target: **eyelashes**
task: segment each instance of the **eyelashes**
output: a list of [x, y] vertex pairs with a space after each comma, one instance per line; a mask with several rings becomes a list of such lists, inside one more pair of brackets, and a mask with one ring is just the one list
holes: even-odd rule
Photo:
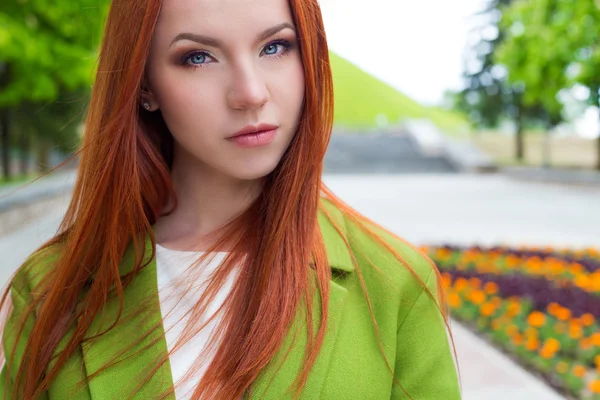
[[[201, 68], [205, 68], [212, 62], [206, 62], [206, 60], [215, 58], [211, 54], [206, 51], [195, 51], [185, 54], [180, 60], [180, 64], [185, 67], [194, 69]], [[275, 46], [279, 50], [278, 52], [273, 54], [265, 54], [266, 57], [277, 59], [287, 55], [294, 45], [285, 39], [279, 39], [266, 44], [263, 48], [263, 52], [270, 47]], [[192, 60], [199, 62], [200, 63], [193, 63]], [[281, 47], [281, 50], [278, 48]]]

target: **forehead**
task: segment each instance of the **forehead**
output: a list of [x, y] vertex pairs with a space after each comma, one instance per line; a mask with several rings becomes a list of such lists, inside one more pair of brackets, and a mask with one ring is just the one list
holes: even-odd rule
[[284, 22], [293, 23], [288, 0], [163, 0], [158, 22], [156, 28], [158, 33], [176, 33], [184, 31], [207, 34], [219, 34], [225, 39], [228, 33], [239, 33], [252, 34], [252, 32], [259, 32], [273, 25]]

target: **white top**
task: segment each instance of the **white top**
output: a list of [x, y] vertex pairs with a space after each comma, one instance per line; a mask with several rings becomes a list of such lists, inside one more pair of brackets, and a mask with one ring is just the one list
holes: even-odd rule
[[[171, 351], [186, 325], [189, 315], [182, 317], [194, 306], [206, 288], [208, 275], [214, 271], [226, 256], [227, 252], [217, 252], [213, 260], [202, 265], [194, 270], [194, 276], [198, 276], [192, 287], [184, 297], [169, 284], [177, 277], [185, 273], [192, 278], [191, 274], [184, 271], [204, 252], [195, 252], [177, 251], [165, 248], [156, 244], [156, 261], [159, 298], [168, 350]], [[174, 385], [186, 374], [198, 356], [203, 358], [202, 367], [197, 375], [175, 389], [175, 395], [178, 400], [191, 398], [194, 389], [197, 385], [214, 355], [214, 349], [209, 353], [205, 348], [215, 327], [222, 320], [219, 314], [195, 336], [169, 357]], [[214, 314], [229, 294], [236, 274], [231, 274], [220, 289], [215, 298], [207, 307], [207, 316], [201, 320], [204, 321]], [[184, 280], [185, 284], [189, 282]]]

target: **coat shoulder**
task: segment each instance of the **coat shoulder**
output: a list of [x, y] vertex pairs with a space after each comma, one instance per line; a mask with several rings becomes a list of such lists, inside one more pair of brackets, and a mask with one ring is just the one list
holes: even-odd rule
[[39, 249], [30, 254], [13, 275], [10, 285], [12, 289], [17, 291], [22, 294], [28, 294], [42, 283], [52, 272], [55, 264], [63, 249], [63, 245], [57, 243], [46, 246]]
[[345, 216], [346, 226], [353, 253], [364, 254], [363, 263], [372, 264], [385, 275], [394, 280], [396, 285], [405, 286], [415, 282], [420, 287], [423, 287], [417, 283], [415, 276], [408, 271], [410, 267], [423, 282], [427, 282], [437, 268], [434, 262], [414, 244], [378, 225], [367, 220], [356, 221]]
[[344, 219], [351, 250], [355, 257], [363, 274], [364, 279], [380, 290], [390, 290], [397, 293], [406, 300], [416, 299], [426, 286], [433, 295], [437, 295], [437, 268], [434, 262], [422, 251], [415, 245], [386, 229], [366, 219], [357, 220], [345, 214]]

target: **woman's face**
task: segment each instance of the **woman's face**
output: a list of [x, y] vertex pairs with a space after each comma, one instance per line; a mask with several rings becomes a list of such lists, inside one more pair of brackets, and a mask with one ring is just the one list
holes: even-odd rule
[[[175, 165], [183, 163], [196, 169], [244, 180], [256, 179], [266, 176], [276, 167], [290, 143], [297, 129], [304, 99], [304, 75], [295, 27], [287, 0], [164, 0], [154, 35], [147, 68], [146, 82], [152, 108], [159, 108], [166, 123], [175, 140]], [[268, 143], [249, 147], [227, 138], [246, 127], [267, 124], [278, 127], [274, 138]]]

